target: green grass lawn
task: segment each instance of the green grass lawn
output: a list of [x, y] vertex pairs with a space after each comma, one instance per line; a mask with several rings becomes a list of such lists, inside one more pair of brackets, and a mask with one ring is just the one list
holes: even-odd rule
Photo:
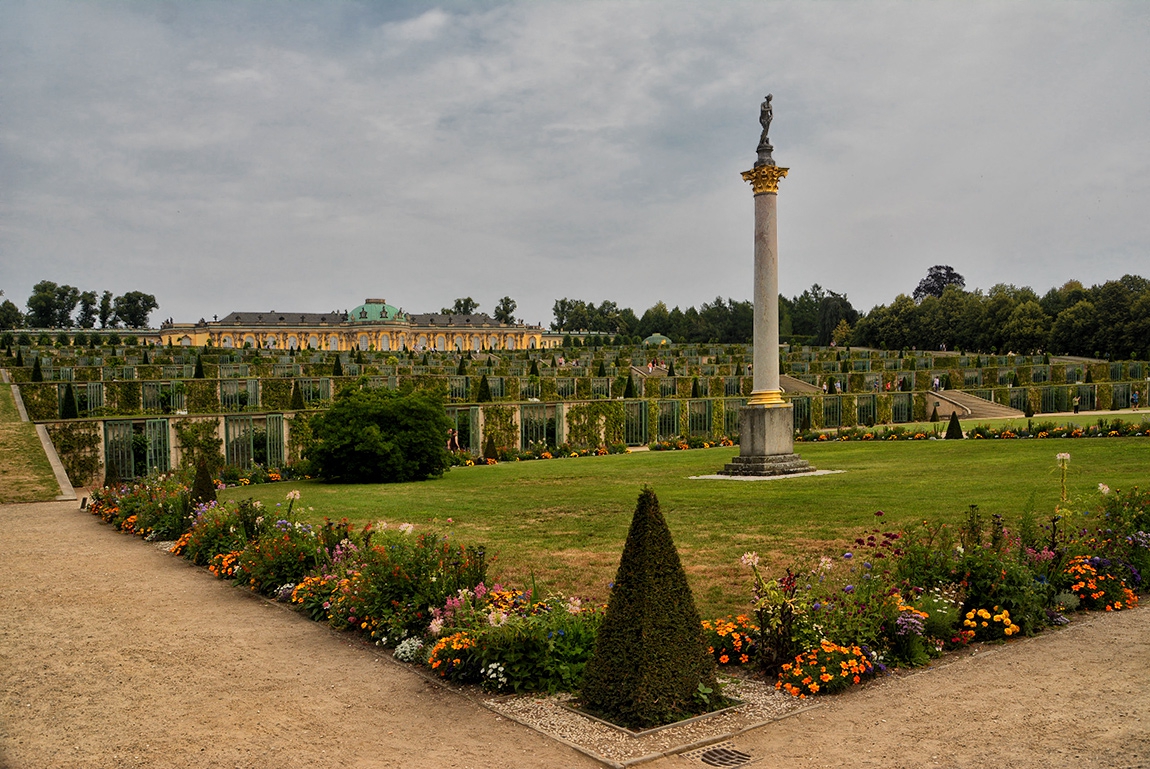
[[0, 383], [0, 503], [27, 502], [53, 500], [59, 492], [59, 487], [32, 423], [20, 421], [10, 385]]
[[924, 519], [962, 520], [970, 503], [978, 505], [986, 517], [999, 512], [1011, 521], [1030, 508], [1041, 517], [1052, 512], [1060, 494], [1055, 454], [1071, 452], [1068, 485], [1071, 499], [1088, 508], [1097, 505], [1099, 482], [1121, 489], [1150, 482], [1150, 438], [1064, 440], [871, 442], [801, 444], [796, 448], [819, 469], [845, 471], [839, 474], [755, 482], [688, 479], [717, 471], [738, 449], [724, 448], [526, 462], [453, 469], [441, 479], [419, 483], [378, 485], [331, 485], [307, 481], [232, 489], [220, 495], [225, 498], [253, 497], [274, 508], [290, 488], [299, 488], [304, 512], [311, 520], [346, 517], [358, 525], [382, 520], [393, 526], [406, 522], [447, 532], [463, 543], [482, 543], [497, 557], [491, 572], [508, 584], [522, 586], [534, 578], [540, 588], [602, 599], [615, 572], [639, 489], [648, 484], [656, 491], [704, 615], [745, 609], [749, 581], [737, 562], [743, 552], [756, 549], [776, 571], [796, 557], [838, 552], [862, 530], [878, 527], [891, 531]]

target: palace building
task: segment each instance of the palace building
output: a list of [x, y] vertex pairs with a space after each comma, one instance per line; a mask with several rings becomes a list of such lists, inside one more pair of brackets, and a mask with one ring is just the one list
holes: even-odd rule
[[368, 299], [350, 312], [313, 313], [265, 312], [233, 312], [221, 319], [191, 323], [162, 323], [159, 332], [161, 344], [179, 346], [212, 346], [222, 348], [303, 349], [383, 351], [415, 350], [462, 351], [541, 349], [560, 346], [561, 337], [538, 326], [502, 323], [485, 314], [410, 314], [379, 299]]

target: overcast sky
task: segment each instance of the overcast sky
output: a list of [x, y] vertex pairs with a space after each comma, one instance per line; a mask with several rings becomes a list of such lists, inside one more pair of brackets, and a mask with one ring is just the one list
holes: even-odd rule
[[846, 295], [861, 311], [911, 291], [932, 264], [951, 264], [973, 289], [1003, 282], [1044, 290], [1076, 277], [1089, 285], [1131, 273], [1150, 275], [1150, 3], [827, 3], [535, 2], [467, 4], [292, 2], [0, 2], [0, 289], [23, 309], [33, 283], [45, 279], [85, 289], [152, 292], [161, 306], [151, 320], [191, 321], [233, 311], [350, 309], [371, 295], [413, 312], [433, 311], [469, 295], [488, 313], [508, 294], [526, 321], [549, 323], [554, 299], [612, 300], [641, 312], [657, 300], [685, 307], [722, 297], [751, 298], [753, 193], [739, 175], [754, 163], [760, 101], [773, 92], [775, 158], [791, 170], [779, 193], [780, 292], [791, 297], [816, 282]]

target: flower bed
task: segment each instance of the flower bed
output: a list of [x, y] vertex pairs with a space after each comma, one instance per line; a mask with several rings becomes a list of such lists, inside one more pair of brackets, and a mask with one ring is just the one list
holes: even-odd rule
[[[1027, 515], [1011, 530], [997, 514], [986, 519], [972, 506], [962, 526], [925, 523], [902, 531], [866, 530], [840, 555], [793, 567], [780, 578], [763, 576], [754, 552], [741, 559], [752, 575], [752, 610], [745, 614], [702, 622], [716, 665], [762, 671], [784, 691], [800, 697], [836, 692], [860, 683], [892, 666], [915, 666], [972, 642], [1003, 642], [1066, 622], [1065, 613], [1078, 609], [1117, 611], [1135, 607], [1146, 588], [1143, 576], [1150, 567], [1150, 494], [1134, 489], [1122, 493], [1101, 485], [1092, 511], [1065, 502], [1043, 521]], [[94, 492], [89, 511], [126, 532], [151, 539], [176, 539], [171, 551], [246, 589], [292, 604], [307, 616], [394, 650], [397, 659], [425, 666], [437, 677], [501, 692], [576, 691], [605, 609], [568, 596], [539, 596], [489, 583], [485, 551], [406, 524], [377, 523], [355, 530], [345, 520], [316, 526], [297, 517], [295, 490], [271, 510], [254, 501], [192, 505], [186, 476], [173, 473]], [[1056, 464], [1065, 473], [1070, 455], [1060, 453]]]
[[[972, 439], [998, 439], [1002, 440], [1060, 438], [1106, 438], [1150, 436], [1150, 421], [1132, 422], [1116, 418], [1108, 420], [1103, 418], [1091, 425], [1059, 424], [1050, 421], [1038, 422], [1028, 421], [1028, 427], [975, 425], [966, 431], [966, 437]], [[942, 439], [944, 431], [942, 423], [937, 423], [927, 432], [919, 426], [848, 427], [832, 431], [805, 430], [795, 436], [796, 442], [928, 440]]]

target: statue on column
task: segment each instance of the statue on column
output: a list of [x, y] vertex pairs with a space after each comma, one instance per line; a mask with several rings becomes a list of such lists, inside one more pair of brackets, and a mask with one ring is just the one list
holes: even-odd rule
[[762, 127], [762, 132], [757, 150], [758, 158], [755, 166], [770, 165], [776, 165], [771, 155], [773, 148], [769, 140], [769, 130], [773, 117], [772, 94], [767, 94], [760, 108], [760, 123]]

